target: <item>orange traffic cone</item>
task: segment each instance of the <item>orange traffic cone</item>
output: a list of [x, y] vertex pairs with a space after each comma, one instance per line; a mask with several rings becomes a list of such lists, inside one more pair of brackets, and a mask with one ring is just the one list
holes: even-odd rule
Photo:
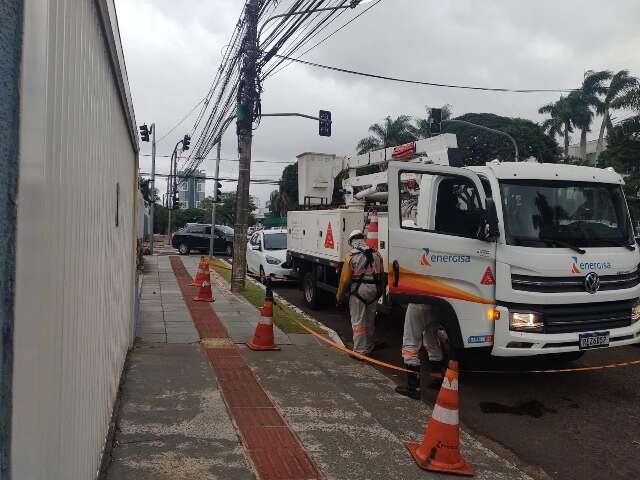
[[196, 276], [193, 281], [190, 285], [193, 286], [200, 286], [204, 280], [208, 278], [210, 279], [210, 275], [207, 261], [203, 258], [198, 266], [198, 270]]
[[209, 269], [207, 264], [205, 264], [203, 276], [202, 280], [200, 281], [198, 293], [194, 300], [197, 301], [214, 302], [215, 300], [211, 287], [211, 281]]
[[406, 445], [416, 462], [421, 468], [426, 470], [447, 473], [469, 476], [473, 476], [473, 470], [462, 457], [459, 450], [459, 407], [458, 384], [458, 361], [450, 361], [427, 428], [422, 444], [410, 443]]
[[377, 250], [378, 248], [378, 216], [376, 210], [372, 210], [370, 214], [370, 222], [368, 226], [366, 244], [371, 248]]
[[260, 311], [261, 315], [261, 318], [256, 328], [253, 339], [245, 344], [251, 349], [264, 351], [269, 350], [281, 350], [274, 342], [273, 325], [273, 309], [274, 303], [270, 280], [268, 278], [267, 282], [265, 298], [265, 302]]

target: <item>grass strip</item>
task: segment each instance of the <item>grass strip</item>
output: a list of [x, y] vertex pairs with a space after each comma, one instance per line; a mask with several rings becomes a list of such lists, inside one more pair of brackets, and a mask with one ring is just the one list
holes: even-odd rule
[[[287, 306], [278, 302], [278, 308], [274, 308], [274, 315], [273, 320], [275, 325], [285, 333], [304, 334], [308, 334], [297, 322], [304, 324], [305, 326], [319, 334], [326, 335], [326, 332]], [[264, 304], [265, 292], [262, 288], [249, 281], [247, 281], [241, 295], [257, 308], [261, 308]], [[214, 257], [210, 263], [214, 270], [224, 279], [230, 284], [231, 279], [231, 271], [229, 267]]]

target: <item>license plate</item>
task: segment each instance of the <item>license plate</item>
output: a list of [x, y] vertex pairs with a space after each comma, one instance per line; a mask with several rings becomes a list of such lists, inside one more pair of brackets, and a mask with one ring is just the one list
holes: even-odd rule
[[579, 337], [579, 348], [582, 350], [609, 346], [610, 338], [610, 334], [607, 330], [607, 332], [596, 332], [580, 334]]

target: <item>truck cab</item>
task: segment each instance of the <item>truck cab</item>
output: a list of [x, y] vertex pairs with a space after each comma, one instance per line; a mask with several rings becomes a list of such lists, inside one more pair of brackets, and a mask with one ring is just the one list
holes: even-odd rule
[[542, 354], [580, 352], [586, 349], [640, 343], [640, 276], [639, 271], [640, 257], [622, 187], [623, 178], [612, 170], [568, 165], [494, 161], [478, 168], [391, 161], [388, 170], [388, 236], [386, 248], [390, 301], [397, 303], [424, 303], [436, 305], [450, 342], [457, 348], [487, 347], [494, 356], [524, 356]]

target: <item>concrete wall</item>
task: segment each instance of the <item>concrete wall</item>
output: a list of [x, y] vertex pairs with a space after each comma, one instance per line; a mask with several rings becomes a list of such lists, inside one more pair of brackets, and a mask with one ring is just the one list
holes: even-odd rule
[[20, 109], [20, 141], [16, 252], [14, 364], [11, 468], [14, 479], [45, 480], [82, 480], [96, 477], [124, 362], [132, 337], [134, 309], [137, 143], [134, 118], [112, 0], [25, 0]]
[[14, 292], [16, 205], [15, 199], [18, 174], [19, 83], [20, 72], [22, 21], [22, 0], [6, 0], [0, 3], [0, 166], [0, 245], [0, 479], [8, 479], [11, 438], [13, 351]]

